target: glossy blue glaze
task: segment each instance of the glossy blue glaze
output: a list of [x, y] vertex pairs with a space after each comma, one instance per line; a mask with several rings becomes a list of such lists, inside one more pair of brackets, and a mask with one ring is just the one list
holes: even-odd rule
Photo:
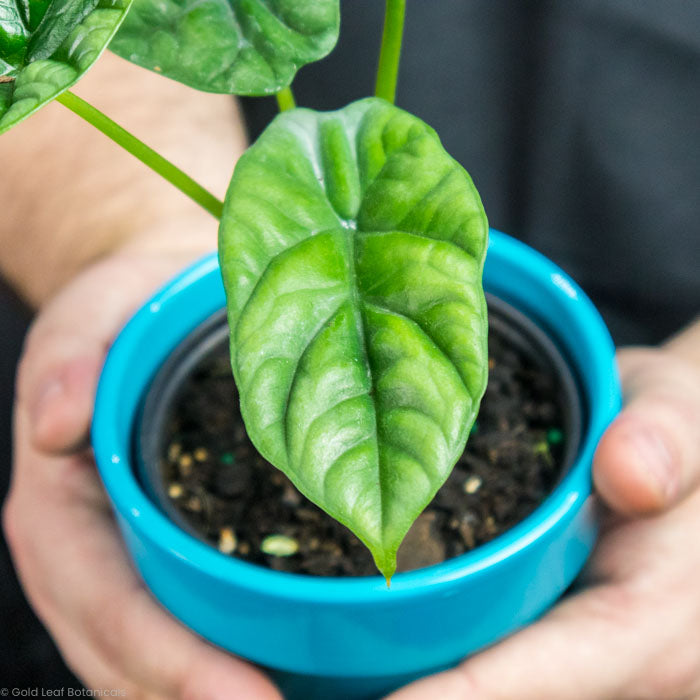
[[382, 578], [338, 579], [313, 577], [276, 572], [226, 557], [177, 528], [149, 501], [134, 477], [131, 449], [134, 415], [153, 375], [172, 350], [189, 332], [225, 304], [216, 256], [203, 259], [167, 285], [131, 319], [110, 350], [99, 385], [93, 427], [93, 442], [99, 470], [115, 509], [120, 528], [137, 567], [156, 597], [178, 618], [215, 644], [278, 671], [290, 694], [305, 698], [372, 698], [414, 677], [449, 665], [535, 619], [559, 597], [577, 575], [594, 544], [596, 525], [591, 497], [591, 460], [599, 437], [619, 408], [620, 395], [612, 341], [600, 316], [584, 293], [561, 269], [530, 248], [501, 233], [492, 231], [485, 269], [485, 288], [536, 319], [566, 351], [580, 379], [586, 413], [583, 444], [577, 462], [548, 499], [529, 517], [493, 541], [469, 553], [435, 566], [394, 576], [390, 591]]

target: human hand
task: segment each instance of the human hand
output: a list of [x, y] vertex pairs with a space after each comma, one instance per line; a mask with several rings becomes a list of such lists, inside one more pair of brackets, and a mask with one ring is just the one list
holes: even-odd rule
[[206, 251], [188, 243], [179, 243], [167, 234], [167, 246], [153, 241], [123, 249], [84, 270], [42, 309], [29, 334], [19, 369], [14, 431], [14, 464], [11, 490], [3, 512], [4, 528], [26, 595], [56, 641], [68, 665], [89, 688], [125, 689], [128, 697], [207, 699], [212, 698], [280, 698], [279, 693], [259, 670], [210, 645], [175, 621], [152, 599], [129, 562], [86, 444], [96, 385], [107, 348], [126, 319], [154, 290], [177, 270]]
[[700, 414], [700, 368], [672, 350], [630, 349], [618, 353], [626, 406], [602, 438], [594, 461], [594, 481], [606, 511], [600, 541], [584, 572], [578, 592], [565, 599], [539, 621], [494, 646], [464, 661], [457, 668], [419, 681], [393, 694], [390, 700], [417, 700], [426, 698], [484, 700], [674, 700], [700, 698], [700, 548], [696, 545], [700, 526]]

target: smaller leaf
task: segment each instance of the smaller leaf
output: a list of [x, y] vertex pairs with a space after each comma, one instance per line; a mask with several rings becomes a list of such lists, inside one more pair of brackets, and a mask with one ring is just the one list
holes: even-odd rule
[[0, 76], [5, 79], [0, 81], [0, 135], [26, 118], [76, 83], [98, 58], [113, 36], [126, 15], [130, 0], [53, 0], [46, 2], [31, 0], [26, 7], [13, 0], [0, 0]]
[[203, 91], [243, 95], [270, 95], [288, 86], [299, 68], [328, 54], [336, 44], [339, 28], [339, 0], [134, 0], [133, 9], [109, 48], [119, 55], [141, 66]]

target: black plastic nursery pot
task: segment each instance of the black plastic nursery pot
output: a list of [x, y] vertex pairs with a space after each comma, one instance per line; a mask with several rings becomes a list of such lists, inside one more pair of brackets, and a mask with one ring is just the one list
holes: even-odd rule
[[[134, 450], [141, 483], [164, 514], [185, 531], [229, 555], [277, 570], [316, 575], [376, 575], [368, 550], [348, 531], [299, 494], [288, 479], [259, 455], [245, 433], [229, 363], [227, 319], [222, 309], [189, 334], [160, 369], [146, 395], [135, 434]], [[583, 415], [578, 382], [560, 348], [532, 321], [505, 302], [488, 294], [490, 341], [490, 382], [468, 448], [447, 483], [416, 524], [399, 552], [399, 572], [435, 564], [489, 541], [532, 512], [561, 479], [575, 459], [580, 443]]]
[[491, 380], [466, 451], [449, 479], [406, 538], [408, 546], [390, 588], [372, 569], [370, 556], [348, 532], [305, 501], [249, 445], [240, 418], [226, 351], [227, 331], [223, 318], [224, 294], [216, 257], [205, 258], [168, 284], [127, 324], [109, 353], [98, 390], [93, 431], [96, 459], [126, 544], [147, 586], [172, 614], [211, 642], [269, 669], [291, 698], [375, 698], [417, 677], [447, 667], [540, 616], [569, 586], [593, 548], [597, 526], [591, 498], [591, 461], [598, 439], [620, 406], [620, 394], [611, 339], [594, 307], [568, 275], [531, 249], [498, 232], [492, 232], [484, 273], [485, 288], [496, 297], [490, 300]]

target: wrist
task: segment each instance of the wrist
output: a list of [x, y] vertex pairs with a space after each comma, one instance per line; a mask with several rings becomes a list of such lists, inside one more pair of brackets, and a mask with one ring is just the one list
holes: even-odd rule
[[26, 275], [17, 279], [10, 279], [33, 308], [41, 309], [59, 292], [89, 269], [113, 259], [119, 260], [128, 265], [142, 262], [158, 264], [162, 260], [163, 266], [174, 272], [209, 252], [216, 250], [218, 222], [205, 212], [196, 211], [187, 216], [168, 217], [167, 220], [152, 223], [130, 231], [124, 230], [102, 231], [101, 236], [90, 236], [84, 231], [73, 237], [73, 247], [62, 258], [58, 257], [54, 268], [43, 275]]
[[[181, 255], [193, 257], [215, 247], [217, 221], [175, 188], [62, 106], [51, 105], [16, 128], [16, 138], [0, 143], [0, 159], [3, 164], [3, 216], [0, 225], [0, 271], [30, 305], [39, 308], [84, 269], [114, 254], [157, 254], [163, 241], [176, 241]], [[190, 173], [211, 192], [224, 194], [236, 157], [245, 149], [245, 139], [235, 103], [226, 95], [196, 95], [190, 89], [143, 70], [107, 54], [81, 83], [80, 93], [183, 170]], [[196, 124], [207, 124], [205, 135], [194, 149], [184, 135]], [[151, 95], [155, 107], [133, 108], [133, 94]], [[27, 163], [41, 163], [27, 177]], [[113, 87], [107, 96], [103, 90], [104, 84]]]
[[179, 217], [175, 220], [163, 221], [136, 232], [122, 240], [109, 254], [124, 257], [140, 257], [151, 258], [166, 257], [171, 260], [181, 260], [183, 265], [217, 249], [218, 221], [203, 211], [198, 211], [187, 217]]

